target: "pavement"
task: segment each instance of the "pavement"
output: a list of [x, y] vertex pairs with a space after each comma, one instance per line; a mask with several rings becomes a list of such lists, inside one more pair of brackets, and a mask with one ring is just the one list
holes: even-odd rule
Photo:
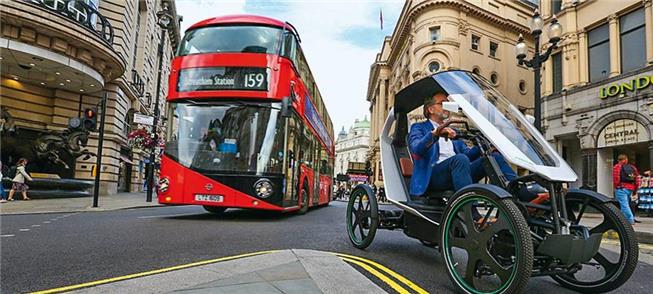
[[[291, 249], [276, 251], [265, 251], [254, 256], [225, 261], [174, 271], [151, 275], [104, 284], [71, 292], [72, 293], [226, 293], [232, 294], [241, 293], [310, 294], [315, 293], [387, 293], [335, 254], [312, 250]], [[70, 290], [69, 286], [58, 290]], [[84, 283], [77, 287], [85, 287]]]
[[13, 202], [0, 203], [0, 215], [23, 214], [56, 213], [104, 211], [161, 206], [156, 199], [156, 194], [153, 195], [152, 202], [146, 202], [146, 193], [142, 192], [131, 192], [129, 193], [120, 193], [112, 195], [100, 195], [98, 198], [98, 207], [92, 207], [93, 197], [64, 198], [44, 199], [19, 200], [20, 194]]

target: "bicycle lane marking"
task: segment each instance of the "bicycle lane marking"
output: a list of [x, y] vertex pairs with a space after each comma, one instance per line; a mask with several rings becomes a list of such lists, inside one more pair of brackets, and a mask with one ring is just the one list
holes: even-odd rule
[[[340, 253], [331, 253], [348, 262], [350, 262], [359, 265], [357, 262], [363, 263], [370, 267], [374, 267], [383, 272], [384, 272], [400, 282], [407, 286], [414, 291], [420, 294], [428, 294], [429, 292], [425, 290], [413, 282], [408, 279], [385, 266], [382, 265], [374, 261], [364, 258], [356, 256]], [[366, 268], [361, 266], [366, 270], [388, 284], [391, 287], [401, 293], [403, 293], [396, 289], [389, 283]], [[384, 275], [373, 268], [371, 269], [374, 270], [379, 274]], [[391, 278], [390, 281], [395, 282], [391, 280]]]
[[237, 255], [218, 258], [169, 267], [155, 270], [137, 273], [116, 277], [78, 284], [39, 291], [31, 292], [33, 294], [40, 294], [59, 293], [95, 286], [142, 277], [183, 269], [215, 263], [260, 255], [262, 255], [277, 252], [280, 250], [271, 250], [267, 251], [261, 251]]

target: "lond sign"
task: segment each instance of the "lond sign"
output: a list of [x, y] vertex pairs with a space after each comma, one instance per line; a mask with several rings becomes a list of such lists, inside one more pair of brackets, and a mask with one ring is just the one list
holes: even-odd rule
[[653, 76], [641, 76], [636, 78], [629, 81], [617, 84], [614, 84], [600, 88], [599, 94], [599, 98], [604, 99], [610, 97], [621, 95], [627, 92], [631, 92], [641, 90], [648, 87], [653, 85]]

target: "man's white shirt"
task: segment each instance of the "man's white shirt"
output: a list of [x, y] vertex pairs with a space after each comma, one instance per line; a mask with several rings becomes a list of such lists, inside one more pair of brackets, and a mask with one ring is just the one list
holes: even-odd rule
[[[438, 142], [439, 144], [439, 157], [437, 162], [438, 164], [447, 159], [455, 155], [455, 149], [454, 151], [453, 141], [450, 139], [445, 139], [445, 137], [440, 137]], [[435, 130], [436, 129], [437, 129], [439, 125], [435, 122], [431, 120], [429, 120], [432, 124]]]

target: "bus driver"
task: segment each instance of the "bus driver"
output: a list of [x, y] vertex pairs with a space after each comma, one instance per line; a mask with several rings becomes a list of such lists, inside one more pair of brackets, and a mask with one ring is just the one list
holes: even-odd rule
[[[486, 175], [482, 162], [480, 150], [477, 146], [469, 148], [462, 139], [453, 139], [456, 135], [456, 131], [448, 127], [440, 127], [449, 116], [449, 112], [443, 109], [442, 102], [447, 101], [447, 96], [443, 93], [436, 93], [433, 97], [425, 99], [423, 113], [426, 120], [412, 125], [409, 134], [409, 147], [414, 164], [413, 174], [410, 181], [410, 194], [414, 196], [423, 195], [428, 189], [435, 190], [453, 190], [457, 191], [470, 184], [477, 182]], [[516, 174], [501, 155], [497, 152], [493, 152], [492, 156], [494, 157], [508, 180], [516, 179]]]

